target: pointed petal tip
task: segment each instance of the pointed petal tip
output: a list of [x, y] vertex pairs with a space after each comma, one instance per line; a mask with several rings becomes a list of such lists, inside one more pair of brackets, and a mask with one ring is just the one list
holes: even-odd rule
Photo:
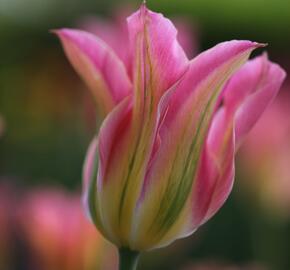
[[49, 31], [50, 33], [55, 35], [61, 39], [61, 38], [65, 37], [69, 37], [69, 32], [73, 30], [71, 29], [65, 28], [61, 28], [59, 29], [50, 29]]
[[56, 34], [58, 31], [58, 29], [49, 29], [49, 33]]
[[56, 35], [60, 38], [67, 38], [73, 40], [77, 38], [81, 35], [83, 34], [87, 35], [94, 36], [93, 34], [79, 29], [69, 28], [62, 28], [58, 29], [53, 29], [49, 30], [49, 32]]
[[141, 16], [143, 16], [147, 14], [148, 10], [146, 3], [146, 0], [143, 0], [140, 7], [139, 11]]
[[257, 48], [261, 48], [269, 46], [268, 45], [268, 43], [264, 43], [254, 42], [255, 43], [255, 47]]
[[50, 28], [49, 33], [55, 35], [60, 38], [61, 38], [62, 34], [62, 33], [64, 29], [51, 29]]
[[263, 48], [269, 45], [267, 44], [269, 43], [262, 43], [248, 40], [243, 40], [247, 42], [248, 41], [248, 46], [252, 48], [254, 50], [259, 48]]
[[232, 41], [244, 42], [244, 44], [248, 44], [245, 46], [248, 46], [254, 50], [254, 49], [263, 48], [269, 45], [267, 44], [269, 43], [261, 43], [253, 41], [247, 40], [234, 40]]
[[72, 34], [73, 34], [74, 31], [80, 31], [82, 30], [78, 30], [67, 28], [62, 28], [58, 29], [53, 29], [49, 30], [49, 32], [58, 36], [59, 37], [68, 37]]

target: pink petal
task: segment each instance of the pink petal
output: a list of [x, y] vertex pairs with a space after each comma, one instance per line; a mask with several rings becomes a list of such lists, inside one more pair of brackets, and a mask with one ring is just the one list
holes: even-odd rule
[[[207, 182], [210, 182], [211, 192], [207, 192], [210, 194], [210, 203], [206, 202], [208, 208], [203, 219], [203, 223], [215, 214], [229, 196], [233, 185], [234, 175], [234, 155], [237, 149], [234, 142], [240, 144], [241, 140], [252, 127], [257, 120], [268, 105], [276, 95], [285, 77], [285, 73], [279, 66], [268, 61], [267, 56], [264, 55], [248, 62], [233, 76], [225, 88], [223, 106], [218, 112], [213, 121], [208, 137], [204, 154], [206, 160], [200, 170], [200, 179], [197, 181], [201, 186], [204, 181], [207, 189]], [[203, 205], [202, 200], [205, 198], [199, 198], [197, 193], [194, 204], [199, 205]], [[204, 175], [208, 176], [208, 170], [212, 174], [206, 182]], [[200, 219], [203, 215], [198, 215]], [[198, 213], [198, 209], [194, 214]]]
[[121, 174], [128, 164], [127, 154], [131, 144], [130, 129], [132, 118], [132, 101], [130, 97], [128, 97], [119, 104], [107, 117], [103, 123], [100, 130], [99, 135], [98, 153], [99, 159], [99, 167], [96, 186], [96, 194], [98, 205], [97, 211], [100, 217], [102, 217], [102, 224], [105, 228], [109, 239], [118, 246], [122, 241], [118, 232], [119, 222], [119, 211], [120, 197], [122, 193], [124, 183], [122, 180], [123, 175]]
[[104, 121], [101, 127], [99, 134], [99, 155], [100, 161], [99, 168], [99, 180], [98, 185], [102, 186], [106, 180], [106, 175], [109, 171], [108, 166], [113, 166], [113, 159], [115, 159], [115, 153], [119, 156], [123, 153], [120, 150], [124, 137], [128, 134], [131, 121], [132, 106], [130, 97], [128, 97], [113, 110], [107, 117]]
[[129, 94], [130, 94], [132, 86], [124, 65], [111, 49], [100, 39], [93, 35], [84, 31], [68, 29], [63, 29], [55, 31], [61, 40], [66, 54], [71, 63], [93, 93], [99, 108], [105, 116], [112, 108]]
[[[147, 9], [145, 5], [142, 5], [140, 9], [128, 18], [128, 25], [131, 48], [134, 58], [136, 61], [133, 66], [135, 72], [134, 76], [136, 84], [142, 77], [142, 82], [138, 83], [141, 85], [135, 91], [141, 91], [144, 93], [135, 93], [139, 96], [145, 95], [145, 90], [155, 97], [155, 104], [160, 99], [161, 95], [177, 81], [184, 73], [188, 66], [188, 60], [184, 52], [177, 41], [177, 31], [169, 19], [164, 18], [162, 14], [155, 13]], [[142, 76], [140, 79], [140, 72]]]
[[232, 111], [237, 110], [236, 118], [235, 131], [237, 144], [239, 145], [245, 136], [254, 125], [266, 108], [272, 101], [276, 95], [286, 75], [285, 71], [276, 64], [269, 61], [266, 54], [250, 61], [231, 79], [225, 90], [225, 95], [224, 100], [231, 109]]

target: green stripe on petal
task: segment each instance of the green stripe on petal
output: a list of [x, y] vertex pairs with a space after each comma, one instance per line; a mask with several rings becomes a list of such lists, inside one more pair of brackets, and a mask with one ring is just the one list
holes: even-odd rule
[[[179, 219], [184, 216], [184, 211], [190, 211], [191, 208], [186, 206], [192, 192], [192, 188], [196, 175], [202, 150], [211, 121], [214, 112], [216, 108], [217, 102], [224, 85], [229, 78], [248, 58], [250, 53], [254, 47], [252, 47], [239, 54], [231, 58], [215, 69], [195, 88], [187, 98], [179, 109], [171, 127], [166, 122], [163, 139], [161, 149], [159, 155], [163, 155], [161, 162], [156, 158], [158, 165], [149, 172], [149, 177], [151, 182], [143, 200], [137, 210], [139, 213], [138, 224], [134, 233], [133, 240], [135, 237], [133, 248], [140, 249], [146, 249], [162, 245], [170, 240], [166, 235], [172, 235], [172, 231], [176, 231], [176, 238], [184, 233], [183, 230], [191, 214], [187, 212], [187, 218], [183, 222]], [[175, 91], [176, 96], [183, 86], [182, 81]], [[138, 227], [146, 231], [142, 233]], [[172, 99], [174, 103], [174, 94]]]
[[[202, 149], [213, 113], [215, 109], [217, 99], [226, 81], [240, 65], [244, 63], [248, 57], [248, 55], [242, 60], [238, 59], [238, 61], [233, 63], [234, 66], [226, 73], [222, 76], [216, 88], [210, 96], [204, 110], [197, 120], [195, 116], [191, 121], [197, 121], [196, 130], [187, 155], [184, 161], [181, 165], [181, 169], [177, 172], [183, 171], [177, 176], [173, 173], [176, 168], [172, 167], [172, 171], [170, 174], [166, 193], [162, 199], [160, 206], [159, 214], [156, 215], [156, 222], [159, 226], [154, 226], [157, 234], [161, 236], [167, 232], [180, 214], [189, 196], [195, 178]], [[178, 150], [175, 156], [179, 159], [181, 155], [184, 155], [185, 148]], [[172, 184], [172, 182], [177, 182], [178, 184]]]
[[[130, 237], [131, 229], [134, 224], [134, 210], [141, 191], [148, 161], [149, 161], [153, 146], [158, 120], [157, 110], [159, 101], [164, 92], [182, 76], [186, 70], [188, 65], [188, 61], [183, 51], [178, 44], [176, 40], [177, 33], [171, 22], [160, 14], [154, 13], [150, 11], [143, 5], [140, 10], [129, 18], [128, 23], [131, 42], [135, 60], [133, 66], [134, 88], [133, 116], [128, 151], [123, 158], [127, 161], [127, 165], [120, 174], [122, 178], [120, 182], [122, 186], [118, 208], [118, 216], [117, 221], [119, 225], [119, 232], [122, 237], [121, 241], [125, 245], [129, 245], [128, 240]], [[163, 46], [166, 41], [168, 46]], [[163, 36], [159, 35], [163, 30]], [[157, 23], [159, 27], [155, 27]]]

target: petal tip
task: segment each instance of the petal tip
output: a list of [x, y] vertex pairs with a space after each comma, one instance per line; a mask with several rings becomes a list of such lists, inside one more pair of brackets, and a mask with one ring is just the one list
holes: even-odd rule
[[50, 29], [49, 32], [50, 33], [55, 35], [59, 37], [61, 35], [62, 29]]
[[146, 0], [143, 0], [141, 5], [139, 11], [140, 16], [144, 18], [147, 14], [148, 14], [149, 10], [147, 7]]
[[67, 28], [62, 28], [58, 29], [50, 29], [49, 32], [53, 34], [54, 34], [60, 38], [64, 37], [68, 37], [71, 30]]
[[268, 43], [264, 43], [254, 42], [256, 48], [263, 48], [268, 46]]
[[78, 39], [80, 36], [85, 35], [90, 35], [94, 36], [94, 35], [88, 32], [82, 30], [70, 28], [61, 28], [59, 29], [52, 29], [48, 32], [50, 32], [56, 35], [60, 38], [65, 38], [73, 40]]

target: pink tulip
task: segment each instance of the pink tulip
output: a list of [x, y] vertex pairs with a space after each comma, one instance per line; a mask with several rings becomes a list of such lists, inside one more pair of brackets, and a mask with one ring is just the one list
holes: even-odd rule
[[250, 61], [237, 71], [246, 61], [253, 50], [264, 45], [249, 41], [235, 41], [224, 42], [206, 51], [189, 61], [177, 40], [177, 32], [172, 23], [160, 14], [149, 11], [143, 3], [140, 9], [127, 19], [130, 44], [127, 49], [130, 59], [129, 70], [115, 52], [101, 39], [87, 32], [69, 29], [63, 29], [56, 31], [61, 40], [68, 59], [93, 91], [98, 102], [107, 109], [108, 114], [101, 127], [98, 137], [94, 139], [89, 148], [84, 169], [84, 199], [92, 220], [103, 235], [119, 247], [125, 247], [139, 252], [167, 245], [176, 239], [190, 235], [217, 212], [227, 198], [232, 188], [234, 175], [234, 158], [237, 147], [271, 101], [275, 96], [285, 76], [284, 71], [277, 65], [269, 61], [265, 55]]
[[288, 92], [282, 92], [275, 101], [266, 111], [247, 139], [245, 145], [242, 147], [240, 156], [241, 164], [243, 167], [245, 176], [240, 183], [241, 186], [254, 195], [254, 199], [258, 201], [257, 205], [261, 207], [264, 212], [271, 216], [275, 215], [281, 218], [290, 216], [290, 175], [289, 171], [290, 157], [290, 123], [289, 119], [290, 111], [290, 96]]
[[53, 270], [57, 269], [68, 270], [114, 269], [114, 255], [99, 234], [96, 233], [94, 226], [86, 220], [81, 210], [79, 196], [71, 195], [61, 191], [50, 189], [36, 190], [28, 194], [27, 199], [18, 207], [20, 222], [24, 236], [24, 240], [28, 243], [27, 245], [31, 252], [31, 268], [36, 269]]

